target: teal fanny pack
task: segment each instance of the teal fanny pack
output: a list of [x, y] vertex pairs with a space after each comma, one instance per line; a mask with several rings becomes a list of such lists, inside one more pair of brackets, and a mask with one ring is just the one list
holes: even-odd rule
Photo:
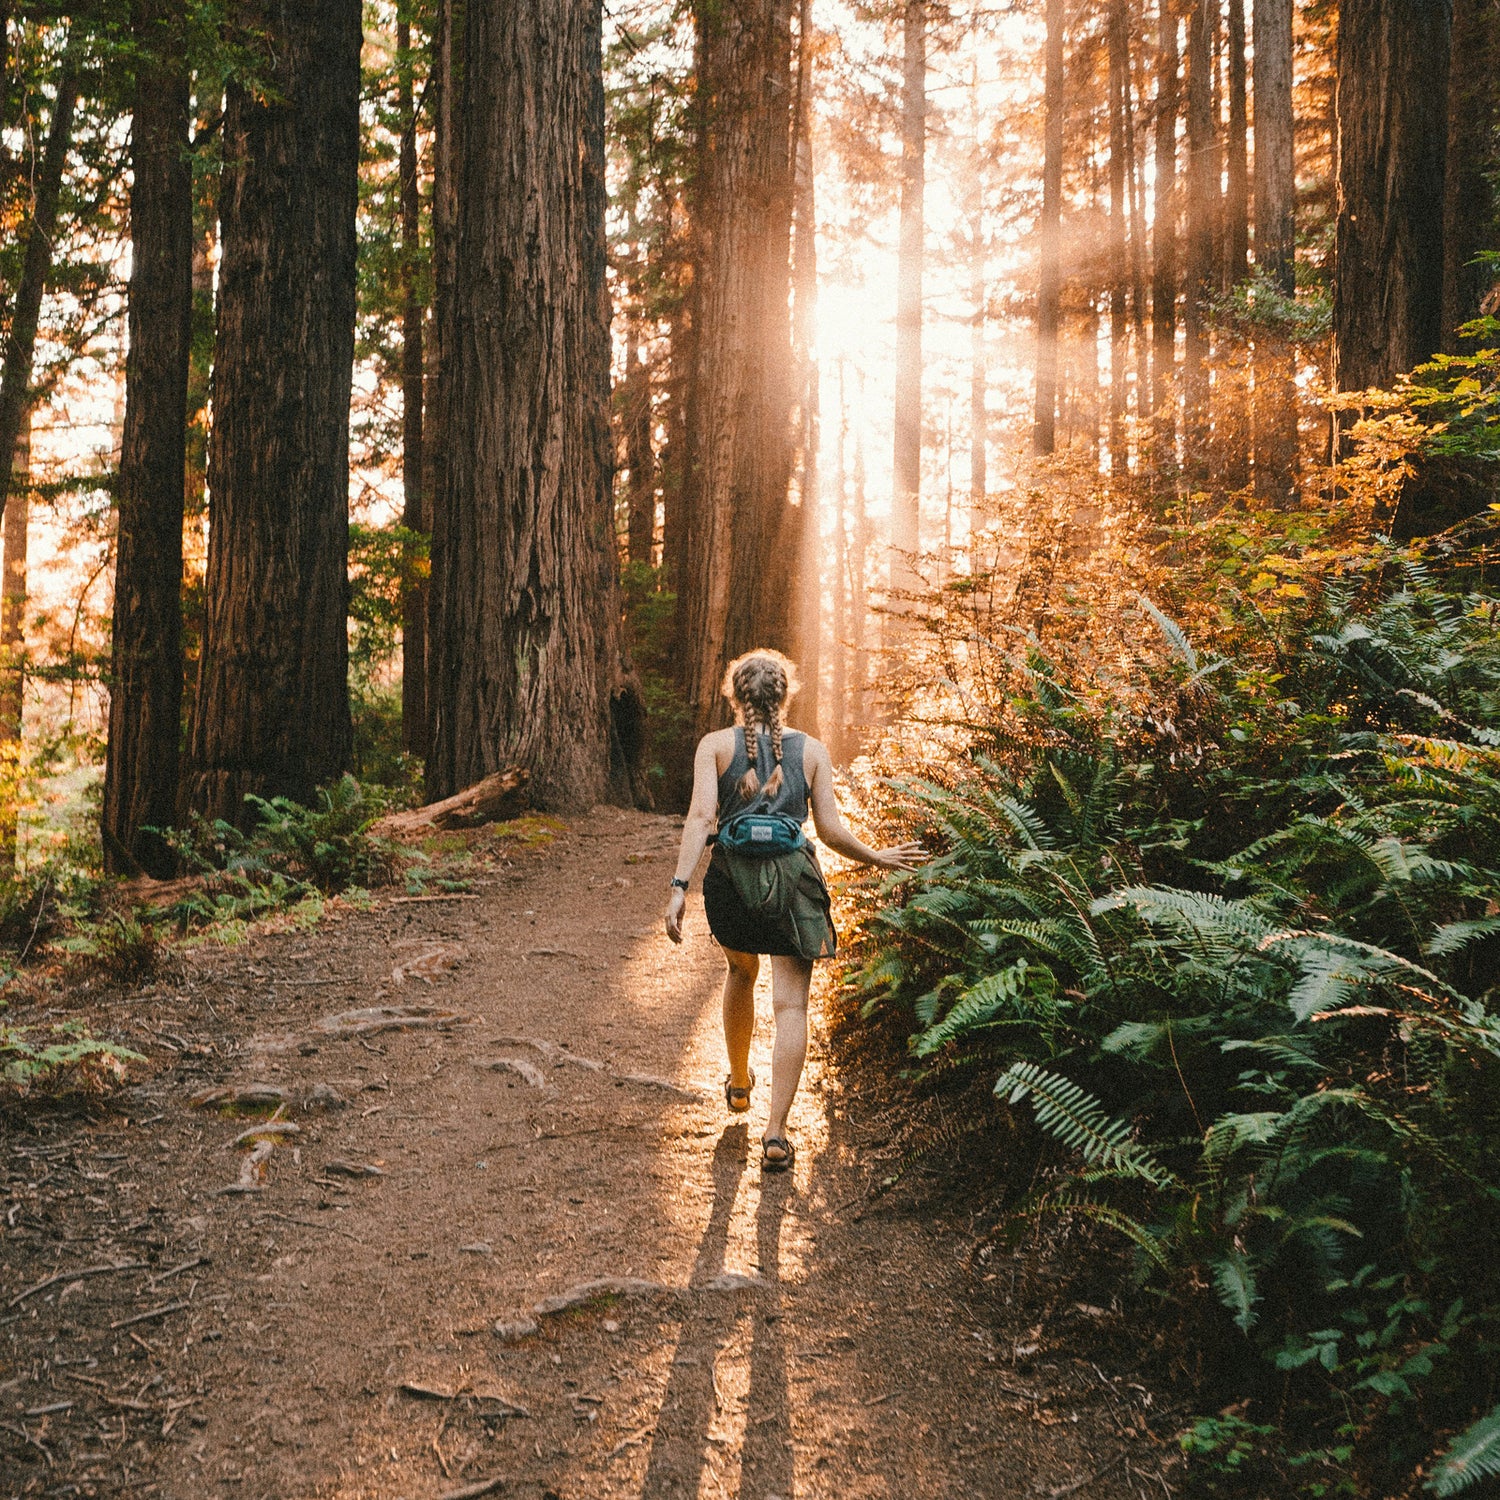
[[805, 847], [807, 842], [800, 825], [792, 817], [776, 814], [741, 813], [722, 825], [713, 841], [727, 853], [757, 857], [777, 857]]

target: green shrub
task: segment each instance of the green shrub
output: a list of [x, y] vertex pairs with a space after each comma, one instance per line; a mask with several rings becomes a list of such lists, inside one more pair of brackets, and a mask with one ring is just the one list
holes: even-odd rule
[[[1275, 671], [1256, 660], [1203, 659], [1173, 622], [1147, 604], [1172, 660], [1143, 669], [1153, 691], [1128, 697], [1069, 675], [1034, 649], [998, 724], [974, 726], [990, 752], [947, 780], [901, 784], [938, 855], [880, 911], [863, 983], [868, 1007], [899, 1005], [914, 1019], [913, 1055], [933, 1062], [962, 1053], [995, 1070], [997, 1092], [1065, 1150], [1019, 1213], [1083, 1215], [1126, 1234], [1137, 1248], [1140, 1278], [1172, 1296], [1211, 1340], [1249, 1343], [1260, 1359], [1213, 1396], [1252, 1399], [1242, 1423], [1199, 1423], [1186, 1449], [1222, 1493], [1336, 1494], [1345, 1447], [1361, 1493], [1398, 1494], [1448, 1433], [1491, 1404], [1500, 1275], [1492, 1253], [1500, 1217], [1500, 625], [1493, 597], [1439, 582], [1417, 558], [1393, 555], [1358, 581], [1329, 588], [1278, 641]], [[1489, 1446], [1462, 1473], [1482, 1474]]]

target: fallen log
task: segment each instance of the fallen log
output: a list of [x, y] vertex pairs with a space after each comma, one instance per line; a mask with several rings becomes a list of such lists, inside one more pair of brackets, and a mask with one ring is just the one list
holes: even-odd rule
[[419, 837], [423, 834], [475, 827], [516, 817], [526, 809], [530, 772], [518, 766], [493, 774], [453, 796], [420, 808], [386, 815], [372, 825], [370, 831], [375, 836], [396, 840]]

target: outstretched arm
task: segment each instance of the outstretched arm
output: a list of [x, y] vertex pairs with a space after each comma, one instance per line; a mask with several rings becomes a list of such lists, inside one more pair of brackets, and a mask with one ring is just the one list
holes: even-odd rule
[[866, 864], [888, 869], [914, 869], [924, 861], [927, 853], [919, 843], [909, 842], [877, 850], [867, 845], [850, 831], [843, 821], [837, 803], [831, 757], [822, 742], [809, 738], [805, 743], [804, 756], [814, 822], [820, 840], [833, 851]]
[[[684, 824], [675, 878], [683, 882], [690, 879], [716, 826], [718, 770], [712, 736], [704, 736], [695, 753], [693, 790], [689, 809]], [[685, 888], [673, 885], [665, 915], [666, 933], [675, 944], [682, 941], [682, 920], [686, 897]]]

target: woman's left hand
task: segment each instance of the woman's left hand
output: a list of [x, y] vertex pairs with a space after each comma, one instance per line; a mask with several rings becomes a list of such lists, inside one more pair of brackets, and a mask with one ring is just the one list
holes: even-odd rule
[[890, 870], [910, 871], [920, 867], [928, 858], [927, 852], [921, 843], [913, 841], [877, 850], [874, 862], [878, 867]]

